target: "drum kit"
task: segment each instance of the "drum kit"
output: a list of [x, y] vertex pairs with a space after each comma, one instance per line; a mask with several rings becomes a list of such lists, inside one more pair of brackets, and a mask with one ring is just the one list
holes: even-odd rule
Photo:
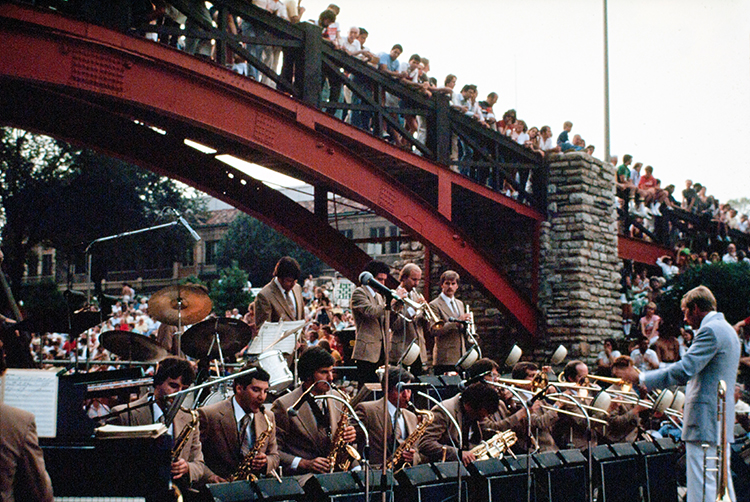
[[[218, 377], [206, 376], [207, 383], [226, 373], [226, 356], [232, 357], [248, 345], [253, 337], [253, 329], [241, 320], [232, 318], [205, 318], [211, 313], [213, 305], [206, 289], [200, 285], [187, 284], [166, 287], [153, 294], [148, 301], [148, 315], [164, 324], [178, 327], [175, 335], [177, 351], [199, 361], [199, 366], [207, 366], [212, 360], [216, 366]], [[128, 361], [157, 362], [170, 354], [168, 350], [149, 337], [131, 331], [111, 330], [101, 334], [100, 341], [104, 348]], [[271, 374], [269, 389], [274, 392], [281, 392], [293, 383], [294, 378], [281, 351], [269, 350], [255, 356], [259, 366]], [[230, 397], [233, 393], [230, 386], [226, 385], [223, 380], [201, 399], [195, 398], [195, 406], [210, 404]], [[183, 332], [183, 325], [190, 326]]]

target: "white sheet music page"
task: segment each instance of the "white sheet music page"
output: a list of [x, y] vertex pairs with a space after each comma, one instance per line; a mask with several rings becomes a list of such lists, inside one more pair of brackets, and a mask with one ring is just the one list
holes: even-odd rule
[[295, 336], [291, 336], [293, 331], [301, 329], [305, 324], [304, 320], [298, 321], [284, 321], [276, 323], [270, 322], [266, 322], [262, 325], [258, 335], [254, 338], [248, 351], [249, 354], [260, 354], [268, 350], [278, 350], [286, 354], [290, 354], [294, 352], [295, 340]]
[[29, 412], [34, 414], [37, 430], [38, 437], [56, 437], [58, 389], [58, 378], [55, 371], [31, 369], [8, 369], [0, 385], [0, 402]]

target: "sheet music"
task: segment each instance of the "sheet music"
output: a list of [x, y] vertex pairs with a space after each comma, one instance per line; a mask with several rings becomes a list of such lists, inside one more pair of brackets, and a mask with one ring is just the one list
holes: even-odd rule
[[282, 321], [277, 323], [269, 322], [263, 323], [258, 334], [253, 340], [248, 351], [249, 354], [261, 354], [270, 348], [272, 350], [278, 350], [286, 354], [290, 354], [294, 352], [296, 336], [291, 334], [274, 345], [275, 342], [286, 332], [294, 329], [298, 330], [305, 325], [305, 320], [298, 321]]
[[58, 378], [55, 371], [28, 369], [8, 369], [2, 380], [0, 387], [0, 402], [29, 412], [34, 414], [37, 430], [38, 437], [56, 437], [58, 389]]

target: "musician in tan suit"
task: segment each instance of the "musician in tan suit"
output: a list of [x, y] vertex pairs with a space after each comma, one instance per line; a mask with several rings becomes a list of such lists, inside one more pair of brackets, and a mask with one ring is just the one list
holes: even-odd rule
[[[391, 364], [397, 364], [413, 340], [417, 339], [420, 349], [420, 355], [409, 369], [413, 375], [420, 376], [431, 362], [427, 355], [424, 333], [428, 328], [428, 322], [424, 315], [423, 309], [417, 310], [409, 306], [398, 303], [394, 309], [401, 314], [392, 316], [391, 328], [392, 336], [389, 360]], [[418, 291], [417, 286], [420, 282], [422, 277], [422, 270], [416, 264], [407, 264], [402, 268], [399, 278], [400, 284], [396, 291], [399, 296], [407, 297], [416, 303], [426, 303], [425, 299]]]
[[[242, 371], [254, 368], [254, 372], [235, 378], [233, 382], [234, 396], [214, 404], [199, 408], [201, 440], [209, 483], [226, 482], [240, 465], [247, 454], [254, 449], [262, 435], [268, 435], [253, 459], [251, 470], [255, 473], [269, 474], [279, 466], [279, 457], [276, 437], [275, 418], [270, 409], [262, 409], [268, 393], [270, 376], [264, 369], [246, 365]], [[269, 421], [271, 425], [270, 433], [266, 433]]]
[[[460, 458], [465, 465], [476, 460], [470, 449], [493, 436], [495, 432], [487, 429], [490, 424], [486, 419], [498, 410], [499, 397], [497, 392], [485, 382], [477, 382], [468, 386], [462, 393], [442, 402], [443, 406], [456, 421], [462, 430], [463, 440], [463, 447]], [[445, 450], [445, 460], [454, 461], [458, 460], [459, 434], [455, 427], [442, 408], [437, 405], [430, 410], [434, 413], [434, 420], [428, 427], [418, 446], [419, 453], [428, 462], [440, 462]]]
[[[168, 409], [171, 403], [167, 401], [167, 395], [186, 389], [192, 384], [195, 378], [195, 373], [191, 365], [187, 360], [174, 357], [166, 357], [159, 364], [154, 379], [154, 390], [153, 395], [146, 396], [126, 405], [117, 406], [112, 410], [113, 414], [119, 412], [111, 422], [117, 425], [145, 425], [157, 423]], [[187, 440], [188, 444], [183, 448], [177, 461], [172, 463], [171, 468], [172, 478], [177, 480], [187, 475], [187, 479], [192, 483], [201, 483], [206, 481], [206, 473], [198, 426], [190, 434]], [[170, 434], [175, 438], [192, 422], [192, 415], [182, 410], [178, 410], [170, 427]]]
[[[279, 454], [285, 475], [291, 475], [329, 472], [330, 466], [327, 457], [332, 448], [331, 438], [336, 435], [343, 405], [331, 399], [317, 400], [313, 397], [333, 394], [330, 385], [333, 380], [334, 358], [323, 347], [314, 346], [303, 352], [298, 361], [298, 372], [303, 384], [292, 392], [277, 399], [271, 407], [276, 420]], [[352, 443], [356, 438], [356, 430], [348, 424], [342, 434], [345, 442]]]
[[[358, 416], [369, 432], [370, 448], [369, 458], [371, 465], [375, 468], [382, 466], [383, 458], [383, 431], [387, 429], [386, 447], [389, 461], [396, 448], [417, 429], [418, 423], [417, 416], [406, 408], [411, 398], [411, 390], [407, 388], [400, 389], [399, 383], [409, 383], [413, 381], [413, 376], [403, 368], [390, 368], [389, 373], [388, 389], [386, 393], [389, 419], [384, 425], [383, 408], [386, 398], [370, 401], [361, 402], [354, 408]], [[420, 458], [414, 447], [404, 450], [403, 461], [412, 465], [416, 465]], [[360, 454], [364, 455], [365, 438], [363, 432], [358, 428], [357, 444], [360, 450]], [[394, 437], [394, 424], [397, 420], [397, 432]], [[398, 410], [398, 419], [395, 418]]]
[[[53, 492], [50, 478], [45, 468], [43, 454], [38, 442], [34, 414], [0, 403], [0, 474], [0, 501], [7, 502], [19, 501], [40, 502], [53, 502]], [[5, 372], [6, 366], [2, 340], [0, 338], [0, 378]]]
[[[356, 362], [357, 370], [357, 380], [360, 387], [369, 382], [374, 383], [378, 382], [376, 371], [380, 364], [384, 362], [383, 350], [384, 344], [385, 302], [382, 296], [367, 285], [362, 284], [353, 291], [350, 305], [353, 313], [355, 324], [355, 342], [352, 357]], [[384, 285], [391, 270], [388, 265], [379, 261], [372, 261], [365, 268], [364, 272], [370, 272], [376, 280]]]
[[272, 322], [304, 320], [304, 303], [301, 286], [297, 283], [301, 275], [301, 269], [299, 263], [293, 258], [285, 256], [278, 261], [275, 267], [273, 280], [263, 287], [256, 297], [256, 324], [259, 329], [266, 320]]
[[[636, 441], [641, 430], [641, 421], [640, 414], [648, 408], [637, 404], [629, 404], [612, 402], [609, 410], [609, 414], [606, 418], [607, 422], [602, 440], [602, 442], [612, 444], [622, 442], [632, 442]], [[619, 356], [614, 361], [612, 365], [612, 376], [619, 379], [629, 368], [634, 366], [633, 361], [629, 356]], [[616, 384], [609, 387], [607, 390], [623, 391], [623, 385]]]
[[442, 328], [438, 328], [434, 325], [430, 327], [430, 333], [434, 339], [434, 344], [432, 354], [432, 360], [434, 375], [440, 375], [455, 370], [455, 366], [466, 350], [465, 343], [465, 326], [457, 322], [448, 322], [450, 318], [462, 321], [468, 321], [470, 317], [465, 311], [464, 303], [454, 297], [458, 288], [460, 276], [456, 271], [446, 270], [440, 277], [441, 294], [429, 304], [431, 308], [444, 324]]
[[[557, 406], [562, 412], [558, 414], [558, 419], [552, 429], [552, 434], [559, 449], [574, 448], [584, 450], [588, 449], [588, 438], [591, 437], [591, 446], [597, 446], [598, 438], [602, 432], [602, 426], [594, 422], [591, 423], [591, 431], [589, 431], [587, 421], [582, 415], [578, 407], [565, 399], [558, 402]], [[581, 360], [575, 360], [567, 363], [563, 372], [564, 381], [581, 385], [585, 385], [588, 374], [588, 367]], [[568, 389], [564, 392], [575, 399], [578, 392], [574, 389]], [[597, 412], [590, 412], [593, 418], [602, 419], [602, 415]]]

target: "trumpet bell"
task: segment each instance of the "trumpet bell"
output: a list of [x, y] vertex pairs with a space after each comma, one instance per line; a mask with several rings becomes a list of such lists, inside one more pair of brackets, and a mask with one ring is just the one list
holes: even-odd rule
[[472, 345], [469, 349], [459, 360], [456, 365], [458, 367], [464, 370], [468, 369], [470, 367], [480, 358], [481, 354], [477, 345]]
[[552, 365], [559, 365], [567, 356], [568, 352], [566, 347], [562, 345], [559, 345], [552, 355], [550, 361]]

